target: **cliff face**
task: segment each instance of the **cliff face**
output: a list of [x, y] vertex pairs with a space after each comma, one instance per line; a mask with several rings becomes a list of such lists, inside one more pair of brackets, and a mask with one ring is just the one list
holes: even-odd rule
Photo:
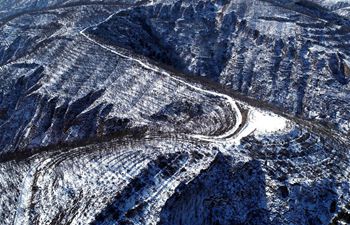
[[189, 0], [129, 1], [6, 1], [0, 4], [0, 147], [0, 193], [0, 220], [2, 224], [295, 224], [309, 224], [350, 223], [349, 217], [350, 83], [350, 3], [345, 1], [279, 1], [269, 0], [193, 1]]

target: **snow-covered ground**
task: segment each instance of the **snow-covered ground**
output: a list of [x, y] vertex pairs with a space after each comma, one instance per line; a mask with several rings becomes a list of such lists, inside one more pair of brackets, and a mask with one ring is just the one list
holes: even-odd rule
[[[328, 224], [331, 220], [347, 223], [349, 196], [349, 149], [347, 137], [341, 133], [348, 129], [346, 120], [348, 84], [347, 77], [343, 78], [348, 64], [347, 35], [341, 28], [346, 26], [346, 17], [333, 24], [324, 21], [344, 14], [338, 12], [347, 8], [326, 0], [322, 6], [334, 8], [336, 14], [321, 14], [316, 18], [314, 12], [290, 1], [285, 6], [276, 1], [169, 1], [142, 1], [134, 5], [121, 4], [110, 1], [97, 2], [70, 1], [53, 8], [44, 9], [57, 2], [38, 2], [34, 8], [31, 1], [22, 1], [15, 4], [16, 16], [0, 23], [2, 41], [0, 51], [0, 191], [0, 224], [247, 224]], [[181, 56], [185, 64], [171, 69], [155, 62], [161, 58], [147, 56], [151, 48], [168, 49], [173, 57]], [[206, 77], [217, 74], [216, 80], [209, 84], [180, 75], [178, 70]], [[220, 89], [219, 83], [233, 89], [240, 85], [240, 92], [260, 100], [250, 100]], [[308, 116], [340, 125], [329, 129], [315, 121], [305, 120]], [[285, 114], [261, 100], [266, 100], [274, 106], [287, 102]], [[307, 113], [294, 117], [292, 113], [301, 109]], [[325, 100], [315, 108], [315, 103], [309, 99]], [[142, 42], [148, 38], [155, 46]], [[343, 47], [338, 45], [344, 36]], [[214, 51], [229, 48], [228, 52]], [[320, 28], [320, 24], [327, 25], [327, 29]], [[337, 76], [328, 71], [339, 72]], [[30, 14], [23, 11], [33, 9]]]

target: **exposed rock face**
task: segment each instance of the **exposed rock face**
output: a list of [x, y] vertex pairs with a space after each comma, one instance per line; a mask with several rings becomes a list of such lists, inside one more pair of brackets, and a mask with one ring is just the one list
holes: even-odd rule
[[233, 0], [229, 1], [190, 0], [124, 1], [8, 1], [0, 4], [0, 173], [0, 224], [241, 224], [325, 224], [350, 223], [349, 155], [350, 145], [350, 3], [346, 1]]

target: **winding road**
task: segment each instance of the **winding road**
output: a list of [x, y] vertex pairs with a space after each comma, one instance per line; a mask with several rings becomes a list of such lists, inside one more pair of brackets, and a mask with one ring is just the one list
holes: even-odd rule
[[[232, 155], [232, 146], [240, 145], [241, 139], [250, 135], [264, 135], [270, 133], [288, 130], [292, 124], [298, 123], [297, 120], [286, 118], [266, 110], [258, 109], [259, 106], [255, 106], [236, 99], [219, 91], [215, 91], [204, 88], [205, 86], [195, 82], [189, 82], [181, 77], [136, 55], [118, 49], [100, 42], [88, 34], [87, 29], [91, 29], [111, 19], [117, 12], [109, 16], [100, 23], [87, 27], [78, 33], [88, 40], [87, 44], [96, 45], [124, 59], [137, 63], [146, 70], [149, 70], [166, 77], [188, 88], [192, 91], [219, 98], [226, 105], [222, 111], [225, 111], [225, 115], [233, 115], [223, 119], [229, 125], [223, 127], [221, 131], [211, 135], [204, 134], [174, 134], [180, 136], [176, 137], [176, 142], [170, 143], [155, 143], [154, 146], [143, 145], [139, 151], [132, 146], [125, 147], [124, 151], [122, 148], [107, 148], [116, 155], [98, 155], [98, 151], [103, 151], [101, 149], [106, 146], [94, 146], [97, 155], [81, 154], [83, 151], [90, 152], [87, 150], [79, 150], [79, 147], [65, 152], [58, 151], [51, 154], [41, 156], [33, 156], [30, 169], [26, 170], [19, 188], [19, 198], [15, 213], [13, 224], [35, 224], [32, 219], [39, 220], [31, 214], [36, 210], [39, 212], [45, 212], [46, 196], [50, 196], [47, 191], [51, 189], [64, 190], [60, 193], [67, 194], [68, 196], [70, 188], [67, 192], [65, 183], [78, 183], [75, 190], [86, 191], [83, 197], [74, 197], [82, 202], [74, 203], [72, 206], [68, 204], [68, 200], [64, 204], [68, 208], [71, 206], [72, 211], [65, 212], [67, 214], [65, 219], [72, 221], [77, 214], [82, 218], [82, 221], [87, 221], [83, 214], [92, 212], [91, 215], [95, 215], [101, 208], [91, 206], [92, 211], [86, 210], [91, 199], [104, 199], [109, 193], [114, 198], [117, 191], [134, 190], [132, 185], [138, 182], [134, 182], [142, 178], [142, 170], [147, 171], [151, 181], [143, 188], [129, 196], [120, 196], [121, 201], [134, 198], [135, 196], [139, 198], [139, 203], [121, 209], [123, 214], [126, 214], [137, 207], [146, 205], [151, 213], [147, 213], [142, 215], [147, 215], [147, 221], [158, 221], [158, 214], [170, 196], [174, 194], [175, 190], [181, 183], [186, 185], [199, 175], [204, 170], [210, 167], [211, 164], [219, 152], [225, 155]], [[321, 157], [316, 156], [328, 155], [320, 151], [319, 155], [315, 155], [319, 149], [315, 148], [312, 156], [317, 163], [307, 161], [311, 166], [310, 173], [314, 173], [313, 168], [322, 168], [321, 164], [334, 160], [336, 151], [320, 162]], [[170, 168], [169, 171], [158, 167], [159, 171], [153, 169], [157, 166], [157, 155], [179, 152], [184, 155], [178, 155], [166, 163]], [[91, 197], [90, 192], [91, 187], [103, 187], [104, 185], [92, 183], [91, 180], [99, 182], [100, 180], [106, 181], [107, 184], [111, 184], [106, 190], [110, 190], [112, 187], [116, 188], [114, 193], [111, 194], [109, 192], [106, 194], [100, 190], [91, 190], [94, 195]], [[57, 199], [56, 196], [51, 196], [52, 205], [61, 201], [64, 202], [61, 194]], [[193, 141], [196, 142], [193, 146], [188, 147], [187, 143], [181, 146], [181, 139], [190, 142]], [[264, 155], [265, 152], [260, 152], [266, 159], [271, 161], [280, 153], [271, 154], [271, 159]], [[202, 148], [196, 146], [197, 141], [210, 143]], [[48, 224], [46, 221], [54, 221], [56, 217], [49, 218], [49, 214], [41, 224]], [[58, 185], [50, 178], [61, 179], [62, 184]], [[288, 143], [294, 142], [298, 144], [298, 139], [288, 139]], [[69, 180], [58, 176], [61, 173], [67, 176], [65, 178], [71, 176]], [[164, 138], [164, 142], [171, 142], [171, 136]], [[142, 141], [148, 141], [151, 138], [147, 136], [142, 138]], [[234, 153], [238, 155], [236, 161], [242, 160], [239, 154], [240, 152]], [[102, 207], [109, 208], [107, 203], [101, 203]], [[109, 144], [119, 141], [114, 137]], [[281, 140], [276, 140], [276, 145], [281, 145]], [[213, 150], [208, 146], [217, 147], [218, 151]], [[82, 211], [74, 212], [76, 206]], [[44, 180], [45, 175], [51, 177], [47, 180]], [[275, 151], [275, 143], [270, 144]], [[305, 167], [300, 167], [300, 171], [305, 171]], [[173, 173], [163, 176], [173, 169]], [[304, 155], [305, 147], [300, 148]], [[302, 142], [304, 135], [298, 137]], [[172, 168], [176, 161], [178, 167]], [[78, 177], [83, 176], [80, 184]], [[97, 197], [95, 195], [98, 191], [101, 195]], [[94, 175], [97, 176], [89, 179], [87, 177]], [[113, 183], [109, 180], [115, 176]], [[300, 156], [300, 152], [295, 153], [296, 156]], [[156, 142], [158, 137], [156, 137], [152, 141]], [[244, 155], [249, 160], [250, 155]], [[152, 183], [152, 179], [159, 182]], [[197, 156], [203, 153], [202, 158]], [[318, 141], [320, 139], [314, 138], [313, 140]], [[38, 184], [43, 185], [38, 189]], [[61, 162], [69, 161], [67, 164]], [[137, 142], [137, 140], [132, 140], [132, 142]], [[262, 149], [258, 145], [259, 151]], [[276, 168], [280, 165], [276, 163]], [[81, 165], [81, 167], [73, 167]], [[130, 186], [131, 181], [134, 181]]]
[[[84, 32], [88, 29], [98, 25], [107, 21], [116, 14], [113, 14], [98, 24], [83, 29], [80, 33], [82, 35], [90, 41], [104, 49], [113, 53], [125, 59], [133, 61], [137, 63], [146, 69], [168, 77], [173, 80], [189, 88], [194, 91], [220, 98], [229, 105], [230, 113], [234, 114], [235, 118], [235, 124], [228, 129], [223, 133], [215, 136], [211, 135], [193, 134], [188, 134], [188, 139], [195, 139], [207, 142], [216, 146], [221, 153], [226, 154], [231, 154], [227, 151], [231, 146], [239, 144], [242, 138], [249, 135], [254, 132], [271, 132], [285, 128], [287, 123], [286, 119], [265, 111], [259, 110], [250, 106], [243, 102], [234, 99], [228, 95], [205, 89], [202, 88], [178, 78], [155, 65], [127, 55], [101, 43], [90, 37]], [[59, 154], [53, 158], [50, 158], [42, 162], [37, 163], [34, 167], [27, 172], [21, 190], [19, 203], [15, 217], [14, 224], [29, 224], [30, 222], [29, 215], [32, 203], [33, 187], [37, 181], [36, 178], [41, 171], [45, 169], [46, 171], [48, 165], [53, 160], [56, 165], [65, 158], [61, 156], [68, 154], [68, 153]], [[243, 107], [248, 110], [248, 114], [244, 117], [239, 107]], [[160, 189], [148, 197], [145, 201], [148, 201], [156, 196], [161, 189]], [[171, 185], [170, 189], [174, 191], [180, 181]], [[207, 166], [210, 160], [202, 164]], [[177, 178], [177, 173], [181, 173], [179, 171], [173, 175]], [[127, 178], [131, 180], [132, 176]], [[185, 163], [182, 167], [186, 167]], [[127, 172], [124, 176], [128, 176]]]
[[[163, 75], [169, 77], [175, 81], [188, 87], [195, 91], [225, 99], [225, 101], [229, 104], [231, 111], [235, 116], [235, 125], [224, 133], [216, 136], [201, 135], [195, 134], [191, 134], [190, 137], [204, 141], [215, 143], [220, 143], [226, 146], [231, 146], [239, 143], [240, 139], [256, 131], [264, 132], [265, 131], [271, 132], [283, 129], [287, 126], [287, 120], [281, 117], [268, 112], [256, 109], [240, 101], [236, 101], [231, 96], [213, 91], [207, 90], [189, 83], [179, 78], [175, 77], [163, 69], [149, 63], [141, 61], [141, 60], [127, 55], [101, 43], [90, 37], [85, 31], [94, 27], [96, 27], [112, 18], [117, 12], [111, 15], [99, 23], [85, 28], [79, 33], [91, 41], [104, 49], [113, 53], [123, 58], [136, 62], [146, 69], [150, 70]], [[237, 104], [241, 105], [248, 109], [248, 117], [243, 119], [242, 113]]]

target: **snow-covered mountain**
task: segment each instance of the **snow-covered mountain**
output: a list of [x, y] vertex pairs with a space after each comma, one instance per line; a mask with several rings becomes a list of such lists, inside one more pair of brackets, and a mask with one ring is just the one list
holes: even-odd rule
[[211, 1], [207, 0], [107, 1], [0, 1], [0, 191], [0, 224], [241, 224], [350, 224], [349, 154], [350, 138], [350, 1], [231, 0]]

